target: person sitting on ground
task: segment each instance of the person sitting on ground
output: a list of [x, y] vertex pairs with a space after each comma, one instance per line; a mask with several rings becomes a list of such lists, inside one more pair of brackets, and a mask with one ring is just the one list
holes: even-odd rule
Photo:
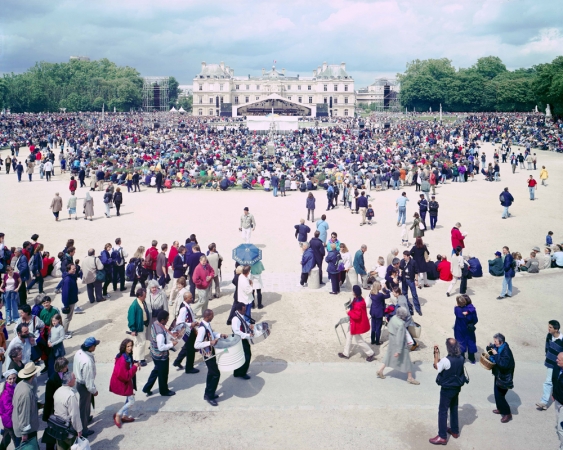
[[453, 277], [452, 273], [451, 272], [451, 263], [448, 261], [446, 256], [442, 256], [440, 264], [437, 267], [437, 271], [439, 274], [439, 279], [443, 281], [450, 282], [452, 281]]
[[471, 273], [473, 278], [483, 277], [483, 273], [482, 266], [478, 258], [474, 256], [469, 256], [468, 262], [469, 266], [469, 270]]
[[496, 253], [495, 251], [495, 258], [491, 260], [488, 260], [489, 269], [489, 273], [493, 276], [500, 277], [500, 276], [504, 276], [504, 265], [501, 252], [497, 251]]
[[525, 264], [520, 267], [521, 272], [522, 271], [526, 271], [529, 273], [539, 273], [539, 262], [534, 251], [533, 250], [530, 254], [530, 258], [525, 259]]

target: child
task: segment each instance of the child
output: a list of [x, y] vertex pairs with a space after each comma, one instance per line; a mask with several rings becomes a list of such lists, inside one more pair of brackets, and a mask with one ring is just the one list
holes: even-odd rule
[[17, 375], [17, 371], [13, 369], [7, 371], [3, 374], [7, 381], [2, 386], [2, 390], [0, 394], [0, 415], [4, 429], [2, 441], [0, 444], [0, 448], [8, 448], [8, 447], [13, 439], [15, 445], [19, 440], [15, 435], [13, 428], [12, 416], [13, 408], [13, 398], [16, 385]]
[[401, 236], [402, 244], [403, 246], [407, 246], [409, 245], [409, 241], [408, 232], [406, 226], [406, 224], [403, 224], [401, 228]]
[[65, 335], [64, 327], [62, 325], [62, 318], [60, 314], [55, 314], [51, 320], [51, 327], [49, 333], [48, 345], [50, 349], [48, 359], [48, 375], [50, 378], [54, 371], [55, 360], [60, 357], [65, 356], [66, 352], [63, 343]]
[[552, 239], [553, 233], [552, 231], [548, 231], [548, 233], [546, 237], [546, 244], [547, 246], [551, 246], [553, 244], [553, 240]]
[[521, 253], [517, 252], [514, 252], [512, 255], [514, 259], [516, 271], [520, 271], [520, 266], [524, 265], [524, 262]]
[[366, 217], [368, 221], [368, 225], [372, 225], [372, 220], [374, 216], [374, 211], [371, 204], [369, 204], [368, 207], [366, 214]]
[[76, 271], [77, 277], [78, 278], [82, 279], [83, 275], [82, 268], [81, 270], [80, 264], [79, 266], [80, 260], [78, 259], [76, 259], [74, 263], [76, 267]]

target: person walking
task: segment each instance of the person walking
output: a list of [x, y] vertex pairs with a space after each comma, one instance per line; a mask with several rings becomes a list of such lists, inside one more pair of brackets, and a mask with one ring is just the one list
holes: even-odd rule
[[542, 186], [547, 186], [548, 172], [544, 165], [542, 167], [539, 177], [541, 181]]
[[31, 161], [30, 160], [27, 164], [26, 172], [28, 175], [29, 180], [31, 183], [32, 179], [32, 176], [34, 172], [35, 163]]
[[383, 372], [386, 366], [407, 374], [407, 383], [419, 386], [420, 382], [413, 378], [412, 374], [414, 367], [410, 359], [410, 352], [407, 347], [406, 342], [406, 338], [407, 330], [405, 324], [405, 320], [408, 315], [408, 310], [402, 306], [396, 309], [396, 313], [391, 319], [388, 324], [389, 338], [389, 345], [382, 365], [377, 374], [378, 378], [385, 379], [386, 377]]
[[139, 360], [135, 361], [133, 355], [133, 341], [130, 339], [124, 339], [120, 345], [119, 351], [115, 359], [114, 368], [111, 376], [109, 390], [114, 394], [125, 397], [125, 403], [113, 417], [115, 425], [120, 429], [123, 423], [130, 423], [136, 419], [129, 415], [129, 410], [135, 403], [134, 389], [136, 391], [136, 374], [140, 367]]
[[304, 219], [300, 219], [300, 223], [299, 224], [294, 226], [295, 230], [295, 236], [297, 239], [300, 246], [307, 242], [307, 240], [308, 234], [311, 230], [309, 226], [305, 225], [305, 221]]
[[75, 216], [75, 220], [78, 220], [77, 213], [77, 197], [75, 196], [75, 192], [71, 192], [71, 196], [69, 198], [67, 202], [67, 208], [69, 216], [68, 220], [71, 220], [73, 214]]
[[368, 201], [366, 197], [365, 198], [365, 193], [366, 192], [362, 191], [360, 196], [357, 201], [357, 203], [362, 220], [360, 224], [360, 226], [362, 226], [366, 224], [366, 217], [368, 205]]
[[85, 195], [84, 202], [83, 201], [84, 220], [90, 219], [91, 222], [93, 220], [94, 210], [94, 201], [88, 190]]
[[350, 319], [350, 327], [343, 353], [338, 353], [339, 358], [350, 359], [350, 348], [353, 340], [365, 354], [367, 363], [375, 360], [375, 356], [374, 352], [363, 339], [362, 334], [367, 332], [370, 330], [370, 326], [367, 315], [367, 310], [365, 301], [362, 296], [362, 288], [358, 285], [354, 285], [352, 289], [354, 294], [354, 296], [348, 308], [347, 314]]
[[307, 287], [308, 276], [315, 265], [315, 256], [313, 250], [310, 248], [309, 243], [302, 243], [301, 249], [303, 253], [301, 260], [301, 266], [302, 266], [301, 270], [300, 287]]
[[535, 200], [535, 191], [537, 188], [537, 183], [535, 179], [534, 180], [533, 175], [530, 175], [528, 180], [527, 183], [529, 191], [531, 201]]
[[510, 407], [505, 397], [509, 389], [513, 389], [514, 385], [513, 381], [515, 366], [515, 361], [511, 350], [503, 335], [500, 332], [494, 335], [494, 342], [485, 348], [489, 353], [489, 359], [496, 364], [492, 367], [492, 374], [494, 377], [494, 396], [497, 409], [493, 410], [493, 414], [501, 414], [501, 423], [506, 423], [512, 420], [512, 416]]
[[105, 299], [102, 294], [102, 286], [103, 282], [97, 278], [98, 272], [104, 269], [104, 266], [99, 258], [95, 256], [95, 249], [92, 248], [88, 250], [88, 256], [82, 261], [82, 272], [83, 270], [82, 282], [86, 284], [88, 297], [90, 303], [103, 302]]
[[128, 290], [125, 287], [125, 268], [127, 259], [129, 255], [127, 251], [122, 247], [122, 243], [121, 238], [116, 238], [114, 247], [112, 249], [111, 256], [114, 262], [113, 269], [112, 279], [113, 285], [113, 291], [116, 292], [117, 290], [117, 284], [119, 281], [120, 287], [121, 292]]
[[427, 265], [426, 258], [429, 257], [429, 252], [427, 247], [424, 243], [421, 237], [416, 237], [415, 244], [410, 251], [410, 255], [414, 260], [418, 274], [418, 288], [421, 289], [424, 287], [430, 287], [427, 283], [423, 282], [428, 280], [427, 273]]
[[553, 370], [552, 376], [553, 396], [555, 406], [556, 424], [556, 429], [560, 443], [560, 449], [563, 449], [563, 352], [560, 352], [557, 356], [556, 361], [556, 365]]
[[62, 288], [62, 299], [63, 307], [62, 312], [65, 316], [63, 320], [63, 325], [65, 333], [65, 339], [69, 339], [72, 338], [72, 333], [69, 329], [69, 325], [72, 320], [76, 304], [78, 301], [78, 291], [76, 269], [76, 265], [70, 264], [67, 269], [67, 273], [63, 273]]
[[128, 327], [134, 339], [134, 345], [132, 349], [133, 359], [135, 362], [139, 362], [143, 367], [146, 366], [146, 342], [150, 337], [151, 312], [148, 307], [146, 301], [146, 291], [143, 287], [136, 290], [136, 297], [130, 305], [127, 318], [128, 322]]
[[381, 332], [385, 308], [385, 300], [390, 298], [390, 291], [384, 288], [379, 281], [374, 281], [370, 294], [371, 306], [370, 304], [371, 327], [371, 345], [381, 345]]
[[245, 304], [238, 302], [235, 305], [235, 314], [233, 317], [231, 326], [233, 335], [238, 335], [241, 339], [245, 360], [244, 364], [233, 372], [233, 377], [248, 380], [251, 378], [247, 373], [249, 368], [252, 354], [249, 339], [254, 336], [254, 325], [247, 322], [244, 317], [246, 306]]
[[[18, 377], [21, 381], [17, 385], [15, 389], [12, 402], [13, 406], [12, 419], [14, 435], [22, 442], [37, 440], [37, 433], [39, 429], [38, 401], [36, 385], [34, 381], [41, 369], [32, 362], [28, 362], [23, 369], [18, 372]], [[37, 448], [39, 444], [36, 442]]]
[[545, 342], [545, 357], [544, 366], [547, 368], [546, 373], [546, 378], [543, 384], [543, 393], [540, 401], [536, 403], [537, 409], [541, 411], [547, 409], [551, 398], [552, 392], [555, 390], [552, 381], [554, 371], [559, 372], [559, 369], [557, 365], [557, 358], [560, 353], [563, 352], [563, 336], [560, 331], [560, 323], [556, 320], [551, 320], [548, 324], [548, 331]]
[[324, 242], [320, 238], [320, 231], [315, 231], [314, 236], [309, 243], [309, 246], [313, 252], [314, 256], [314, 265], [311, 269], [318, 266], [319, 272], [319, 284], [324, 286], [322, 271], [322, 265], [326, 252]]
[[271, 178], [271, 184], [273, 192], [273, 196], [276, 197], [278, 192], [280, 181], [277, 175], [274, 173]]
[[409, 288], [413, 297], [414, 308], [419, 315], [422, 316], [421, 307], [416, 289], [416, 285], [418, 284], [418, 271], [415, 260], [410, 256], [410, 251], [406, 250], [403, 253], [403, 260], [400, 261], [400, 266], [402, 282], [402, 291], [408, 303], [408, 308], [411, 314], [414, 314], [411, 304], [408, 301]]
[[503, 246], [502, 252], [504, 256], [503, 265], [504, 275], [501, 293], [499, 297], [496, 298], [499, 300], [508, 297], [512, 297], [512, 280], [515, 276], [515, 264], [514, 259], [510, 253], [508, 246]]
[[57, 192], [52, 200], [50, 207], [57, 222], [59, 219], [59, 214], [62, 209], [62, 198], [60, 197], [58, 192]]
[[417, 202], [419, 206], [419, 215], [422, 222], [426, 225], [426, 217], [428, 210], [429, 205], [429, 201], [425, 199], [424, 195], [422, 193], [420, 196], [420, 200]]
[[2, 392], [0, 394], [0, 416], [3, 427], [3, 436], [0, 445], [0, 449], [6, 450], [12, 441], [14, 442], [14, 446], [18, 447], [21, 441], [16, 436], [14, 432], [12, 417], [14, 407], [13, 404], [13, 399], [16, 387], [16, 383], [18, 371], [14, 369], [4, 371], [3, 375], [5, 382]]
[[462, 223], [457, 222], [451, 231], [451, 233], [452, 254], [454, 253], [456, 248], [460, 246], [461, 250], [460, 254], [462, 254], [464, 246], [464, 241], [467, 236], [467, 234], [461, 233], [460, 229], [462, 225], [460, 224]]
[[406, 223], [406, 205], [409, 200], [407, 196], [406, 192], [402, 192], [401, 196], [396, 200], [396, 205], [398, 213], [397, 226], [399, 226]]
[[220, 378], [220, 373], [217, 364], [214, 347], [217, 343], [219, 338], [226, 338], [227, 335], [214, 332], [211, 326], [211, 322], [214, 318], [214, 314], [212, 310], [208, 309], [203, 312], [203, 319], [200, 323], [197, 329], [197, 336], [194, 344], [194, 348], [200, 351], [208, 370], [204, 398], [211, 406], [218, 406], [216, 391]]
[[459, 345], [461, 353], [464, 357], [466, 352], [468, 353], [468, 358], [471, 364], [475, 364], [475, 354], [477, 350], [475, 332], [478, 319], [476, 310], [469, 296], [465, 295], [458, 295], [456, 298], [457, 305], [454, 309], [455, 320], [454, 329], [454, 336]]
[[200, 324], [195, 319], [195, 314], [191, 307], [194, 300], [192, 294], [189, 292], [185, 292], [176, 319], [176, 326], [185, 322], [187, 329], [182, 337], [184, 344], [172, 365], [178, 369], [183, 371], [184, 367], [182, 364], [183, 359], [186, 358], [185, 373], [188, 374], [192, 374], [199, 373], [199, 369], [194, 368], [195, 352], [194, 345], [197, 333], [195, 330]]
[[502, 215], [502, 219], [506, 219], [512, 215], [509, 212], [509, 208], [512, 204], [514, 202], [514, 198], [510, 193], [508, 187], [505, 187], [502, 193], [500, 194], [499, 199], [501, 204], [504, 208]]
[[446, 294], [449, 298], [452, 290], [457, 283], [457, 282], [461, 280], [462, 275], [462, 271], [464, 267], [464, 265], [468, 264], [464, 259], [464, 258], [461, 254], [461, 248], [457, 247], [454, 254], [451, 257], [450, 266], [451, 268], [452, 280], [448, 288]]
[[83, 436], [88, 437], [95, 432], [88, 429], [89, 419], [91, 414], [92, 398], [98, 395], [98, 391], [95, 384], [96, 372], [96, 364], [94, 354], [96, 348], [101, 342], [94, 337], [88, 337], [76, 353], [74, 358], [73, 367], [73, 372], [76, 378], [77, 384], [77, 391], [80, 396], [80, 418], [83, 425]]
[[113, 194], [112, 189], [109, 187], [107, 187], [103, 197], [103, 201], [105, 205], [105, 214], [106, 218], [110, 218], [111, 217], [111, 213], [110, 208], [113, 201]]
[[239, 229], [242, 233], [242, 239], [244, 243], [251, 243], [251, 235], [252, 231], [255, 231], [256, 226], [256, 222], [254, 216], [249, 213], [249, 207], [244, 207], [243, 214], [240, 219], [240, 225]]
[[115, 193], [113, 197], [113, 202], [116, 208], [116, 215], [120, 217], [120, 209], [123, 202], [123, 195], [121, 191], [120, 187], [117, 187]]
[[146, 281], [149, 273], [147, 269], [143, 267], [144, 256], [145, 252], [145, 246], [139, 246], [137, 250], [132, 257], [129, 262], [130, 264], [133, 263], [135, 268], [132, 281], [130, 293], [130, 297], [135, 297], [137, 284], [140, 284], [142, 288], [146, 288]]
[[312, 192], [309, 192], [306, 201], [307, 216], [307, 220], [309, 220], [313, 223], [315, 221], [314, 217], [315, 205], [316, 200]]
[[328, 203], [326, 211], [328, 211], [332, 208], [333, 210], [335, 207], [334, 203], [335, 195], [335, 191], [331, 181], [330, 183], [329, 181], [327, 192], [327, 197]]
[[[435, 445], [447, 445], [447, 435], [449, 434], [455, 439], [459, 438], [460, 432], [458, 417], [458, 401], [461, 387], [470, 381], [465, 377], [464, 366], [464, 358], [457, 341], [449, 337], [445, 342], [448, 355], [444, 358], [440, 358], [439, 346], [434, 346], [434, 368], [439, 372], [435, 382], [441, 387], [438, 417], [438, 435], [428, 441]], [[447, 427], [447, 423], [448, 409], [450, 413], [450, 428]]]
[[109, 285], [112, 284], [113, 278], [113, 268], [115, 263], [112, 257], [113, 252], [111, 243], [106, 243], [103, 250], [101, 251], [99, 259], [100, 259], [104, 267], [104, 272], [105, 276], [104, 281], [102, 288], [102, 295], [107, 298], [111, 298], [107, 291]]

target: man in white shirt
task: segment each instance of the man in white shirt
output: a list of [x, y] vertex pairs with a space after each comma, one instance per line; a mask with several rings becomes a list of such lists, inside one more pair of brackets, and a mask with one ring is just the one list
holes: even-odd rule
[[113, 266], [113, 288], [114, 292], [117, 291], [117, 283], [119, 278], [120, 286], [120, 291], [125, 291], [125, 273], [126, 261], [128, 257], [128, 253], [123, 248], [121, 245], [121, 239], [117, 238], [115, 241], [115, 245], [112, 250], [112, 259], [116, 262]]
[[251, 266], [244, 266], [241, 274], [238, 279], [237, 296], [237, 301], [246, 305], [245, 315], [245, 319], [248, 323], [250, 321], [252, 304], [254, 300], [253, 293], [252, 281], [250, 277]]
[[[199, 373], [199, 369], [194, 368], [195, 352], [194, 344], [195, 344], [197, 333], [194, 329], [198, 327], [200, 323], [195, 320], [196, 316], [190, 305], [194, 302], [192, 294], [189, 292], [185, 292], [183, 296], [183, 301], [180, 307], [176, 321], [176, 326], [184, 322], [189, 329], [183, 337], [184, 344], [173, 364], [179, 370], [185, 369], [184, 368], [181, 363], [185, 356], [186, 359], [185, 374], [192, 374]], [[185, 335], [189, 332], [189, 336]]]
[[88, 337], [77, 352], [74, 358], [73, 365], [73, 372], [76, 377], [78, 394], [80, 395], [80, 417], [83, 428], [83, 436], [87, 437], [94, 433], [92, 430], [88, 430], [87, 426], [91, 410], [92, 396], [98, 396], [98, 391], [95, 385], [96, 369], [95, 359], [93, 354], [100, 342], [93, 337]]
[[215, 356], [215, 351], [213, 347], [217, 344], [219, 338], [227, 338], [226, 334], [217, 333], [213, 331], [210, 324], [214, 317], [213, 311], [207, 308], [203, 313], [203, 319], [199, 325], [194, 348], [200, 351], [206, 364], [208, 371], [204, 398], [211, 406], [217, 406], [217, 398], [216, 391], [220, 378], [220, 374]]
[[241, 337], [245, 358], [245, 363], [239, 368], [234, 371], [233, 376], [236, 378], [241, 378], [245, 380], [251, 379], [247, 372], [250, 364], [251, 352], [250, 344], [248, 339], [254, 336], [253, 331], [255, 325], [248, 324], [244, 318], [246, 308], [245, 304], [239, 302], [235, 305], [236, 311], [235, 315], [232, 319], [232, 327], [233, 333]]
[[45, 164], [44, 167], [46, 179], [46, 181], [50, 181], [51, 177], [53, 174], [53, 166], [52, 162], [48, 159]]
[[256, 223], [253, 215], [249, 213], [249, 208], [245, 206], [243, 215], [241, 216], [239, 229], [242, 233], [242, 238], [244, 243], [251, 243], [251, 232], [255, 230], [256, 226]]

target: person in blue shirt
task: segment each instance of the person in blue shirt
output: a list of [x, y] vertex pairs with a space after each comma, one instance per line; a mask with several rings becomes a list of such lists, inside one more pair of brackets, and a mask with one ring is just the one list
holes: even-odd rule
[[496, 299], [501, 299], [512, 296], [512, 279], [515, 275], [514, 264], [514, 258], [510, 253], [509, 249], [506, 245], [502, 250], [504, 257], [503, 265], [504, 271], [504, 275], [502, 289], [500, 296]]
[[546, 238], [546, 245], [551, 246], [553, 243], [552, 237], [553, 233], [552, 231], [548, 231]]
[[400, 197], [396, 200], [396, 205], [398, 210], [398, 214], [397, 225], [398, 226], [402, 224], [405, 224], [406, 220], [406, 204], [409, 200], [406, 195], [406, 192], [403, 192]]

